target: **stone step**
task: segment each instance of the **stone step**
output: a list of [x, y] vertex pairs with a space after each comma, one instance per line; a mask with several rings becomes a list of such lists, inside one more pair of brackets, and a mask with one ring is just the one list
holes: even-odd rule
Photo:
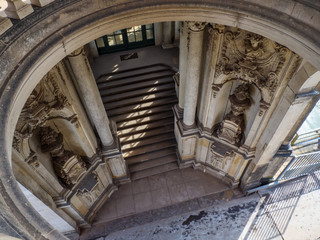
[[143, 124], [138, 126], [126, 128], [124, 126], [123, 129], [118, 130], [118, 136], [121, 138], [127, 137], [131, 135], [136, 134], [142, 133], [146, 131], [155, 130], [159, 130], [159, 128], [162, 128], [173, 127], [173, 116], [172, 118], [168, 120], [167, 118], [154, 121], [150, 123]]
[[168, 77], [160, 79], [154, 80], [152, 79], [141, 82], [135, 83], [137, 82], [133, 82], [130, 84], [128, 84], [116, 87], [109, 89], [109, 88], [101, 90], [100, 91], [100, 95], [103, 96], [108, 96], [117, 95], [123, 93], [125, 93], [131, 91], [135, 91], [140, 89], [153, 88], [166, 84], [171, 83], [173, 83], [173, 79]]
[[173, 111], [172, 108], [171, 104], [166, 104], [168, 105], [163, 105], [150, 108], [151, 107], [148, 108], [133, 112], [126, 113], [119, 115], [114, 116], [110, 115], [109, 115], [116, 123], [120, 123], [125, 121], [128, 122], [137, 119], [143, 118], [154, 115], [154, 114], [163, 113], [171, 111], [172, 112]]
[[131, 174], [131, 178], [132, 180], [136, 180], [151, 176], [174, 170], [178, 169], [179, 167], [177, 163], [178, 162], [173, 162], [169, 163], [155, 167], [144, 170], [145, 171], [134, 172]]
[[117, 128], [119, 131], [124, 129], [133, 128], [139, 127], [141, 125], [148, 124], [161, 119], [167, 119], [167, 123], [173, 120], [173, 115], [174, 117], [173, 111], [169, 110], [171, 111], [161, 112], [163, 113], [158, 113], [148, 116], [145, 117], [145, 116], [140, 117], [133, 120], [129, 120], [129, 121], [124, 120], [121, 122], [117, 122]]
[[141, 74], [142, 75], [147, 74], [154, 71], [158, 72], [159, 71], [165, 71], [169, 70], [173, 71], [169, 65], [164, 64], [158, 63], [160, 64], [155, 64], [139, 67], [123, 70], [112, 72], [107, 73], [99, 76], [96, 79], [97, 84], [99, 84], [107, 81], [111, 82], [112, 81], [119, 81], [119, 79], [130, 78], [133, 76]]
[[166, 156], [153, 159], [145, 162], [134, 164], [129, 166], [129, 169], [131, 173], [142, 171], [152, 168], [160, 166], [166, 164], [174, 162], [176, 163], [177, 162], [177, 158], [176, 154], [171, 154]]
[[126, 135], [127, 136], [119, 136], [121, 145], [122, 144], [127, 144], [136, 141], [137, 139], [141, 139], [159, 135], [167, 133], [174, 133], [174, 128], [173, 124], [171, 124], [169, 125], [160, 127], [153, 129], [148, 129], [144, 130], [139, 133]]
[[158, 143], [145, 146], [139, 147], [132, 149], [127, 149], [122, 151], [123, 153], [124, 158], [126, 158], [136, 156], [147, 153], [167, 148], [174, 147], [176, 146], [176, 142], [175, 139], [171, 139], [171, 140], [164, 141], [162, 142], [158, 142]]
[[170, 88], [170, 90], [158, 92], [152, 94], [148, 94], [148, 95], [143, 97], [139, 96], [120, 100], [104, 104], [105, 107], [107, 111], [108, 111], [122, 107], [134, 107], [138, 108], [142, 104], [147, 103], [151, 103], [158, 100], [169, 98], [176, 98], [176, 94], [174, 90]]
[[130, 91], [115, 95], [110, 95], [112, 96], [104, 95], [106, 96], [100, 95], [102, 96], [102, 100], [104, 104], [112, 102], [130, 98], [135, 97], [141, 96], [141, 100], [143, 100], [145, 96], [147, 96], [151, 94], [155, 94], [156, 93], [174, 89], [174, 83], [172, 82], [173, 83], [168, 83], [161, 85], [160, 85], [153, 87], [141, 88], [137, 90], [134, 91]]
[[128, 77], [121, 79], [117, 79], [114, 81], [110, 81], [106, 80], [105, 82], [101, 82], [97, 84], [99, 90], [112, 89], [116, 88], [121, 86], [130, 85], [134, 83], [142, 83], [146, 81], [152, 80], [157, 81], [161, 81], [164, 79], [171, 79], [173, 82], [172, 76], [174, 73], [170, 70], [166, 70], [165, 68], [165, 70], [150, 72], [144, 73], [143, 75], [133, 76]]
[[169, 155], [176, 154], [176, 146], [162, 149], [155, 150], [157, 151], [150, 152], [136, 156], [130, 157], [128, 157], [125, 159], [129, 167], [130, 166], [139, 163], [140, 163], [163, 157], [165, 157]]
[[124, 152], [128, 150], [134, 150], [137, 148], [139, 148], [153, 144], [156, 144], [160, 142], [168, 140], [168, 141], [176, 139], [175, 138], [173, 131], [169, 132], [158, 135], [149, 136], [147, 137], [143, 136], [139, 138], [126, 143], [122, 143], [121, 146], [122, 151]]

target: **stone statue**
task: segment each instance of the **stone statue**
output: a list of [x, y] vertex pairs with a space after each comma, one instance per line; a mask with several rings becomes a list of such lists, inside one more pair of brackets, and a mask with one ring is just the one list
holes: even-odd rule
[[237, 87], [234, 92], [229, 98], [231, 105], [231, 110], [225, 117], [218, 129], [217, 134], [219, 138], [228, 142], [232, 144], [238, 144], [241, 140], [243, 134], [243, 130], [245, 126], [244, 118], [244, 114], [245, 110], [249, 107], [251, 103], [250, 98], [250, 88], [249, 84], [242, 84]]

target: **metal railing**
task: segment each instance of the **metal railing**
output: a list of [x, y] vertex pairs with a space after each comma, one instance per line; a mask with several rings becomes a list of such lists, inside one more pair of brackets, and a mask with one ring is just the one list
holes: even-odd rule
[[300, 134], [296, 133], [296, 134], [292, 140], [291, 142], [291, 146], [296, 146], [302, 144], [318, 139], [320, 139], [320, 127], [319, 129], [315, 129], [311, 131], [298, 135]]
[[268, 187], [274, 186], [284, 181], [296, 178], [302, 176], [311, 174], [315, 172], [316, 171], [320, 170], [320, 151], [316, 151], [318, 152], [313, 152], [305, 154], [302, 154], [298, 156], [289, 156], [287, 157], [292, 157], [292, 159], [288, 165], [284, 168], [279, 176], [272, 182], [268, 184], [252, 189], [247, 190], [246, 194], [249, 194], [260, 190], [270, 188]]
[[292, 160], [279, 176], [276, 181], [281, 181], [290, 179], [295, 178], [301, 176], [310, 174], [320, 169], [320, 151], [316, 151], [318, 152], [313, 152], [305, 154], [300, 155], [292, 159]]

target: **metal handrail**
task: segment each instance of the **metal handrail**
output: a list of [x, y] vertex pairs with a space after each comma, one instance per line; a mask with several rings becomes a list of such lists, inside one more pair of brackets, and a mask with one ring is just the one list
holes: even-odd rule
[[[313, 140], [320, 139], [320, 128], [314, 130], [298, 135], [300, 134], [296, 133], [291, 142], [292, 147], [293, 146], [298, 145], [308, 142], [309, 142]], [[299, 140], [300, 138], [300, 142]], [[304, 140], [305, 139], [307, 140]]]

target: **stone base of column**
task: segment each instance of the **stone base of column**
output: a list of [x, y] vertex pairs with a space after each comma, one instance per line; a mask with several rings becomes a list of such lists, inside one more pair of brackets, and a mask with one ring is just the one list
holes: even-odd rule
[[127, 164], [123, 157], [121, 153], [120, 154], [105, 156], [104, 155], [104, 160], [108, 165], [112, 175], [113, 180], [117, 185], [119, 184], [123, 184], [129, 182], [131, 182], [130, 175]]
[[118, 136], [117, 133], [116, 123], [114, 121], [110, 121], [110, 127], [113, 137], [114, 140], [112, 145], [107, 147], [103, 147], [102, 152], [102, 156], [104, 160], [108, 165], [110, 170], [111, 170], [112, 177], [115, 184], [123, 184], [131, 181], [129, 172], [127, 164], [122, 155], [120, 141]]
[[177, 47], [179, 47], [179, 44], [177, 43], [162, 43], [161, 47], [162, 45], [162, 49], [169, 49]]

